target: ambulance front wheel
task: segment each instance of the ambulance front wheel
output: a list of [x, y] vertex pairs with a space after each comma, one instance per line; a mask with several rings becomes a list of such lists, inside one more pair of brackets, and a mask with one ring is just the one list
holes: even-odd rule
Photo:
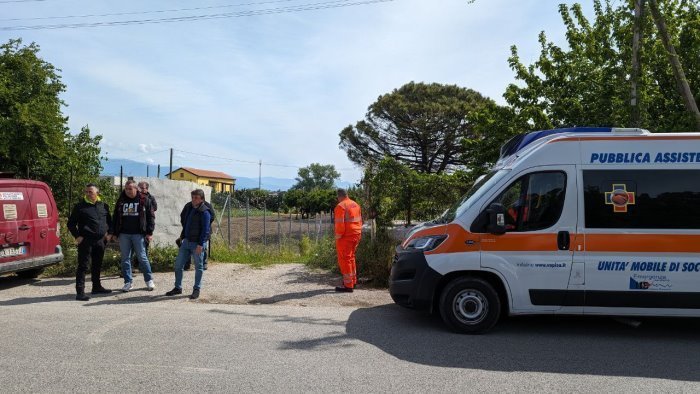
[[440, 312], [443, 320], [454, 332], [473, 334], [483, 333], [491, 329], [497, 322], [501, 313], [501, 303], [497, 292], [492, 285], [482, 279], [471, 277], [463, 277], [452, 280], [444, 289], [440, 297]]

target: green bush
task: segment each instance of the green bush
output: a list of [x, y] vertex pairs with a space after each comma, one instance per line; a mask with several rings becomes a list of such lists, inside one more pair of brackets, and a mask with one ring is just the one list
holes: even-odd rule
[[166, 246], [164, 247], [150, 247], [148, 253], [149, 260], [153, 272], [170, 272], [174, 271], [174, 264], [178, 254], [178, 248], [175, 246]]
[[299, 243], [299, 254], [302, 256], [308, 256], [311, 251], [313, 246], [310, 239], [307, 235], [303, 235]]
[[[399, 242], [395, 240], [385, 233], [378, 233], [373, 242], [368, 235], [363, 237], [356, 251], [356, 261], [359, 278], [371, 283], [375, 286], [382, 287], [387, 286], [392, 262], [396, 246]], [[332, 270], [338, 274], [337, 257], [335, 245], [335, 239], [332, 237], [326, 237], [315, 244], [309, 254], [307, 261], [307, 265], [311, 267]]]

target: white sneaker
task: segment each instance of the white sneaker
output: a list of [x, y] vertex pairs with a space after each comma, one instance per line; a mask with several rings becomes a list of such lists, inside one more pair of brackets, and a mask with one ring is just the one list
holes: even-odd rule
[[127, 284], [126, 282], [121, 290], [123, 292], [128, 292], [133, 288], [133, 284], [132, 282], [128, 282]]
[[149, 291], [153, 291], [155, 289], [155, 285], [153, 280], [149, 280], [146, 284], [147, 286], [147, 290]]

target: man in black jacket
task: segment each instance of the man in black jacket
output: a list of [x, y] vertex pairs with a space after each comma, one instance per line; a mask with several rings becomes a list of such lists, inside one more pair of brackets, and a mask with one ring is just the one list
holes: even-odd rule
[[181, 223], [183, 227], [180, 237], [177, 241], [179, 245], [179, 252], [175, 264], [175, 285], [173, 289], [165, 294], [168, 296], [182, 294], [182, 289], [183, 269], [186, 262], [194, 255], [195, 267], [195, 278], [194, 289], [189, 299], [198, 299], [202, 283], [203, 271], [203, 255], [204, 245], [208, 240], [210, 231], [211, 215], [209, 207], [204, 202], [205, 197], [204, 190], [198, 189], [191, 192], [191, 202], [186, 204], [181, 213]]
[[139, 261], [139, 266], [147, 286], [147, 290], [151, 291], [155, 289], [150, 264], [145, 249], [145, 242], [150, 242], [155, 226], [155, 218], [148, 199], [141, 199], [139, 195], [135, 181], [130, 180], [125, 183], [124, 190], [121, 194], [115, 208], [113, 218], [112, 235], [119, 240], [121, 256], [122, 273], [124, 277], [124, 286], [121, 290], [128, 293], [133, 287], [131, 264], [131, 254], [134, 249]]
[[101, 286], [100, 275], [105, 249], [105, 243], [110, 229], [111, 219], [108, 206], [99, 198], [97, 185], [89, 184], [85, 187], [83, 200], [75, 205], [69, 218], [67, 225], [68, 229], [75, 239], [78, 246], [78, 265], [76, 273], [76, 300], [85, 301], [90, 299], [85, 293], [85, 277], [87, 270], [88, 259], [91, 259], [92, 294], [106, 294], [112, 291]]
[[[157, 210], [157, 202], [154, 196], [149, 193], [149, 183], [145, 181], [140, 181], [138, 184], [139, 195], [141, 204], [145, 205], [147, 199], [150, 204], [152, 214], [155, 219], [155, 213]], [[150, 244], [150, 242], [147, 237], [145, 244], [145, 250], [147, 256]], [[134, 251], [131, 257], [131, 261], [134, 262], [134, 261], [139, 262], [138, 257]]]
[[[203, 264], [203, 270], [207, 270], [208, 266], [208, 256], [209, 252], [208, 251], [211, 235], [211, 226], [209, 236], [207, 240], [203, 246], [203, 258], [202, 256]], [[214, 222], [215, 218], [215, 211], [210, 203], [206, 201], [203, 201], [203, 204], [205, 204], [209, 210], [210, 214], [210, 226]], [[184, 266], [184, 270], [187, 271], [191, 268], [191, 261], [193, 260], [188, 260]], [[181, 212], [181, 223], [183, 220]]]

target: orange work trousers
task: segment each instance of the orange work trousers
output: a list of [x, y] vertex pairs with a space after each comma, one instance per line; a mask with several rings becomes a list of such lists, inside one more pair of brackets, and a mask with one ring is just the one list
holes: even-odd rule
[[357, 282], [355, 252], [361, 238], [361, 234], [356, 234], [354, 235], [343, 235], [340, 239], [336, 239], [336, 246], [338, 262], [338, 265], [343, 278], [343, 283], [346, 288], [353, 288]]

